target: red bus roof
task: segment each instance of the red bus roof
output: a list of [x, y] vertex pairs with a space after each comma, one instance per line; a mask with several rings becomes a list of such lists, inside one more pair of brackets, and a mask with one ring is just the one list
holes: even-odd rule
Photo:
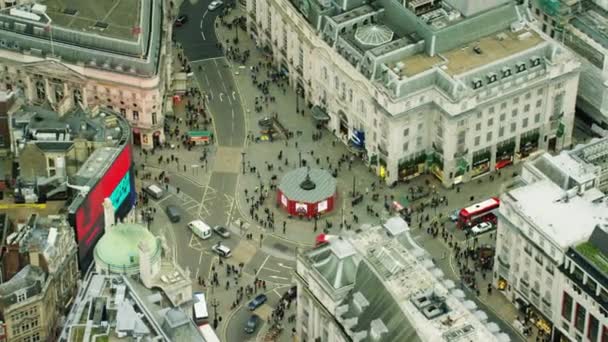
[[500, 203], [499, 199], [495, 197], [491, 198], [483, 201], [468, 207], [461, 209], [460, 214], [462, 216], [467, 216], [494, 209], [498, 207]]

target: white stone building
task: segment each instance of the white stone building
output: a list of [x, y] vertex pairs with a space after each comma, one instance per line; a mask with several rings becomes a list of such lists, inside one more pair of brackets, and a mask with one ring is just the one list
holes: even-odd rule
[[[27, 99], [35, 104], [48, 103], [57, 111], [78, 104], [87, 107], [101, 106], [110, 108], [126, 117], [133, 127], [134, 143], [148, 149], [164, 141], [163, 122], [165, 113], [171, 111], [171, 99], [165, 96], [171, 82], [171, 43], [172, 21], [167, 0], [141, 0], [122, 2], [114, 7], [105, 8], [97, 2], [89, 0], [73, 2], [68, 6], [55, 0], [40, 2], [28, 1], [20, 5], [0, 9], [0, 90], [21, 90]], [[103, 20], [95, 15], [101, 11], [105, 14]]]
[[527, 24], [520, 8], [511, 1], [492, 1], [469, 3], [454, 0], [399, 2], [380, 0], [368, 4], [362, 1], [284, 0], [247, 0], [249, 32], [273, 57], [275, 63], [289, 78], [292, 85], [312, 109], [313, 115], [346, 143], [389, 183], [413, 177], [427, 170], [433, 172], [446, 186], [468, 180], [527, 157], [537, 149], [558, 150], [570, 145], [578, 80], [578, 61], [557, 43]]
[[596, 133], [603, 136], [608, 136], [608, 34], [605, 29], [608, 24], [608, 2], [604, 0], [529, 0], [528, 3], [531, 16], [535, 16], [537, 25], [541, 30], [563, 44], [576, 53], [581, 62], [581, 71], [577, 103], [578, 113], [583, 122]]
[[[563, 290], [569, 286], [563, 271], [564, 267], [570, 267], [567, 261], [571, 248], [587, 241], [596, 227], [608, 223], [608, 198], [596, 187], [599, 179], [594, 166], [580, 163], [566, 152], [554, 157], [545, 154], [525, 164], [517, 188], [508, 191], [501, 196], [501, 205], [499, 210], [496, 249], [496, 257], [494, 265], [494, 281], [508, 299], [515, 303], [524, 311], [529, 310], [546, 323], [545, 327], [547, 334], [562, 326], [559, 316], [562, 308]], [[551, 322], [556, 325], [552, 330]]]
[[330, 237], [327, 242], [297, 256], [296, 280], [298, 288], [296, 327], [297, 339], [301, 341], [360, 341], [364, 342], [387, 341], [454, 341], [510, 341], [509, 336], [501, 332], [496, 324], [488, 321], [488, 315], [477, 309], [475, 303], [466, 299], [464, 292], [456, 287], [453, 281], [444, 278], [442, 271], [436, 268], [430, 257], [409, 234], [407, 223], [400, 218], [394, 216], [381, 226], [365, 226], [359, 234], [336, 237]]

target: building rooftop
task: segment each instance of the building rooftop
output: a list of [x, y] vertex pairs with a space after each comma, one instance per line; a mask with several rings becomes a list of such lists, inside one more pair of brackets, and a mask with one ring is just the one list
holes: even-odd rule
[[581, 254], [589, 261], [595, 265], [601, 272], [608, 275], [608, 255], [602, 251], [591, 242], [587, 241], [580, 244], [575, 247], [575, 250]]
[[111, 274], [107, 275], [92, 273], [86, 276], [78, 296], [80, 300], [73, 305], [61, 334], [61, 340], [73, 341], [77, 335], [80, 341], [94, 341], [93, 336], [99, 324], [91, 320], [86, 319], [97, 306], [93, 305], [100, 302], [107, 314], [108, 323], [115, 328], [111, 329], [105, 339], [114, 340], [139, 334], [144, 340], [151, 339], [162, 341], [183, 341], [204, 342], [194, 322], [188, 318], [188, 311], [180, 307], [171, 307], [170, 301], [163, 296], [157, 289], [150, 290], [133, 278], [123, 275]]
[[519, 211], [544, 232], [546, 236], [565, 249], [569, 247], [583, 242], [587, 240], [595, 227], [599, 224], [608, 224], [608, 200], [597, 201], [593, 202], [580, 195], [569, 195], [566, 191], [549, 179], [544, 179], [517, 189], [512, 190], [507, 194], [514, 199], [513, 204]]
[[401, 75], [410, 77], [430, 69], [436, 66], [440, 66], [444, 71], [453, 76], [462, 74], [466, 72], [516, 54], [529, 49], [544, 41], [542, 37], [534, 31], [530, 30], [525, 30], [515, 33], [510, 30], [505, 30], [501, 32], [483, 37], [476, 41], [468, 43], [435, 56], [430, 56], [423, 52], [405, 58], [389, 65], [393, 69], [398, 66], [398, 63], [402, 63], [403, 67], [401, 71]]
[[46, 0], [42, 3], [47, 7], [46, 14], [51, 18], [53, 27], [54, 25], [79, 31], [86, 31], [109, 37], [114, 37], [123, 40], [134, 40], [139, 36], [134, 33], [134, 28], [137, 27], [140, 20], [140, 14], [141, 0], [119, 1], [94, 1], [72, 0]]
[[603, 48], [608, 49], [608, 34], [606, 30], [608, 29], [608, 12], [595, 4], [591, 1], [586, 1], [584, 5], [584, 10], [577, 13], [569, 23], [574, 27], [602, 46]]
[[[488, 327], [487, 315], [482, 320], [464, 305], [465, 297], [461, 290], [457, 289], [452, 281], [444, 278], [442, 271], [435, 267], [428, 254], [409, 234], [409, 228], [394, 237], [387, 236], [385, 228], [379, 226], [366, 228], [361, 232], [349, 237], [350, 242], [364, 258], [365, 264], [377, 280], [372, 282], [368, 276], [361, 276], [368, 279], [368, 285], [374, 285], [369, 291], [378, 293], [385, 292], [383, 298], [367, 298], [369, 303], [376, 301], [380, 303], [376, 310], [371, 310], [372, 317], [366, 317], [363, 321], [370, 322], [378, 318], [388, 327], [388, 340], [457, 341], [498, 341], [499, 332], [492, 332]], [[399, 309], [396, 313], [406, 319], [394, 319], [386, 314], [383, 310], [390, 307], [391, 300]], [[356, 284], [360, 277], [361, 267], [357, 274]], [[403, 225], [407, 227], [407, 223], [401, 219]]]
[[140, 257], [139, 248], [140, 244], [144, 244], [152, 249], [151, 256], [159, 259], [161, 250], [160, 243], [154, 235], [143, 226], [138, 224], [124, 223], [119, 223], [109, 228], [103, 235], [97, 243], [94, 252], [95, 262], [99, 264], [103, 264], [102, 268], [115, 273], [122, 273], [139, 272], [139, 261]]
[[488, 322], [486, 313], [475, 313], [476, 305], [466, 300], [464, 292], [456, 288], [454, 282], [444, 278], [442, 271], [436, 268], [428, 253], [410, 236], [407, 224], [402, 218], [393, 218], [384, 225], [374, 227], [365, 224], [359, 232], [331, 238], [325, 243], [304, 254], [313, 268], [331, 283], [335, 279], [347, 279], [341, 284], [352, 285], [344, 297], [338, 302], [335, 316], [345, 333], [354, 340], [362, 342], [375, 341], [509, 341], [510, 337], [494, 328], [496, 324]]

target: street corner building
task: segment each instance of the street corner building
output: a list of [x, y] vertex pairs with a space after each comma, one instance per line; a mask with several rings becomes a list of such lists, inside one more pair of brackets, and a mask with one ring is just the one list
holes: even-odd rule
[[271, 54], [273, 63], [288, 77], [291, 85], [306, 99], [315, 119], [334, 133], [380, 177], [390, 183], [411, 178], [430, 171], [447, 186], [463, 182], [520, 161], [540, 150], [558, 151], [571, 145], [580, 63], [571, 52], [530, 24], [532, 18], [526, 7], [509, 0], [470, 1], [456, 0], [432, 1], [374, 1], [278, 0], [247, 0], [247, 30], [260, 47]]
[[298, 301], [296, 332], [298, 340], [305, 341], [319, 340], [336, 342], [357, 341], [371, 342], [380, 341], [436, 342], [445, 341], [457, 342], [474, 341], [510, 341], [510, 337], [498, 327], [496, 323], [489, 320], [488, 315], [477, 307], [453, 281], [449, 280], [435, 264], [427, 251], [420, 247], [410, 234], [408, 224], [401, 217], [394, 217], [377, 226], [363, 225], [360, 232], [330, 237], [312, 249], [298, 253], [296, 275]]
[[0, 90], [23, 92], [28, 101], [38, 105], [48, 102], [55, 110], [76, 105], [90, 108], [99, 107], [112, 109], [128, 119], [133, 128], [134, 143], [148, 149], [160, 144], [164, 141], [163, 122], [165, 113], [173, 111], [169, 92], [172, 78], [171, 35], [172, 28], [168, 1], [156, 0], [137, 0], [119, 2], [85, 0], [72, 2], [67, 6], [61, 1], [25, 1], [0, 2]]
[[334, 209], [337, 194], [336, 189], [336, 180], [328, 171], [320, 169], [309, 169], [305, 167], [301, 167], [291, 171], [283, 176], [277, 190], [277, 203], [290, 215], [296, 216], [311, 217], [330, 212]]
[[564, 151], [555, 156], [546, 153], [530, 160], [523, 165], [521, 176], [517, 177], [502, 196], [498, 217], [496, 248], [493, 277], [496, 287], [520, 309], [520, 317], [526, 317], [526, 323], [531, 321], [553, 341], [605, 341], [608, 337], [608, 201], [606, 194], [608, 169], [608, 138], [603, 138], [576, 147], [571, 151]]

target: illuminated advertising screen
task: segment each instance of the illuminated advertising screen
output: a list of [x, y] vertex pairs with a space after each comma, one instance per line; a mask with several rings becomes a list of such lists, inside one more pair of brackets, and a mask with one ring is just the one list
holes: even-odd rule
[[117, 219], [124, 218], [134, 206], [136, 198], [134, 179], [132, 172], [132, 155], [131, 146], [129, 145], [122, 150], [107, 171], [91, 189], [82, 203], [78, 208], [72, 218], [72, 223], [75, 227], [76, 233], [76, 238], [79, 249], [79, 260], [82, 272], [86, 272], [92, 260], [93, 249], [95, 245], [104, 232], [104, 217], [103, 202], [105, 198], [110, 198], [115, 209], [115, 215]]

